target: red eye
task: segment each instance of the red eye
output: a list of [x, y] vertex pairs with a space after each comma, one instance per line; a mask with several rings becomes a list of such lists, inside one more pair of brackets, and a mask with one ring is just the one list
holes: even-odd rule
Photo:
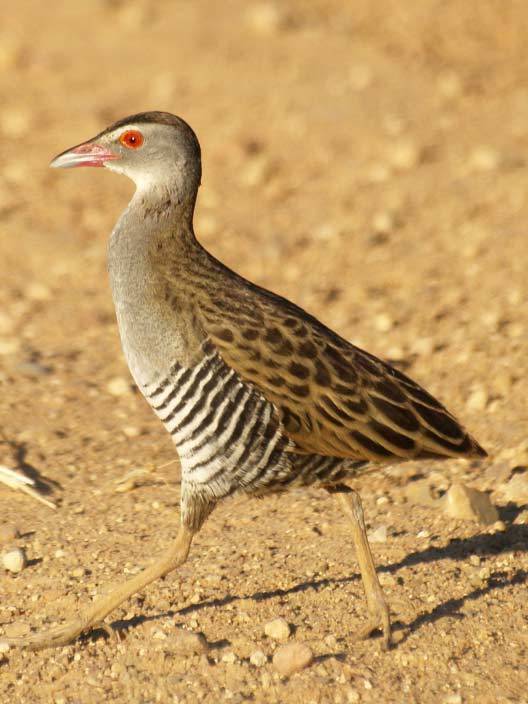
[[144, 138], [141, 132], [137, 130], [128, 130], [122, 134], [119, 138], [119, 140], [123, 146], [132, 149], [136, 149], [142, 146]]

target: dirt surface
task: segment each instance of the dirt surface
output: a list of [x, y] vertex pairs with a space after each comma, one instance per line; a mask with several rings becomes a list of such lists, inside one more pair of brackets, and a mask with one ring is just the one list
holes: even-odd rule
[[[23, 0], [3, 10], [0, 32], [0, 219], [0, 422], [6, 441], [0, 444], [0, 463], [17, 468], [47, 485], [58, 505], [56, 512], [0, 484], [0, 525], [16, 523], [30, 563], [20, 574], [0, 573], [0, 631], [55, 623], [145, 564], [168, 545], [178, 526], [179, 468], [169, 438], [133, 386], [120, 349], [105, 269], [106, 238], [133, 189], [130, 183], [102, 170], [49, 171], [49, 158], [129, 113], [160, 108], [183, 115], [197, 131], [203, 148], [204, 175], [195, 223], [201, 241], [218, 257], [248, 277], [294, 300], [352, 341], [398, 364], [447, 404], [491, 454], [487, 461], [406, 464], [368, 475], [358, 480], [370, 529], [383, 539], [372, 545], [393, 614], [397, 647], [381, 653], [379, 639], [355, 640], [367, 614], [348, 525], [335, 500], [316, 489], [258, 501], [237, 498], [218, 507], [196, 539], [186, 567], [112, 614], [120, 638], [92, 637], [68, 647], [36, 654], [12, 650], [0, 655], [0, 701], [13, 703], [191, 702], [429, 702], [528, 702], [528, 643], [526, 494], [504, 491], [511, 476], [523, 480], [528, 459], [527, 422], [527, 227], [528, 71], [526, 2], [516, 1], [327, 2], [227, 3], [150, 1], [39, 2]], [[490, 492], [502, 520], [490, 526], [448, 517], [438, 505], [422, 506], [411, 500], [408, 488], [423, 476], [442, 492], [455, 480]], [[308, 644], [316, 657], [311, 666], [287, 679], [277, 674], [271, 660], [277, 645], [264, 632], [265, 622], [282, 616], [293, 628], [290, 640]], [[207, 654], [179, 654], [179, 629], [202, 632], [211, 646]], [[158, 467], [129, 492], [116, 493], [116, 481], [132, 469]]]

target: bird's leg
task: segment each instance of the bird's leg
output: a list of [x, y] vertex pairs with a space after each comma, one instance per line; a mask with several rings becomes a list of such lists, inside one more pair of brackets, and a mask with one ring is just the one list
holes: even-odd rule
[[370, 618], [368, 626], [360, 633], [362, 638], [368, 637], [376, 630], [380, 629], [383, 634], [383, 648], [388, 649], [391, 645], [391, 629], [389, 608], [377, 575], [373, 558], [367, 536], [362, 505], [359, 494], [346, 485], [338, 485], [329, 489], [330, 493], [338, 493], [338, 498], [346, 514], [351, 519], [353, 538], [363, 583]]
[[143, 589], [158, 578], [163, 577], [186, 561], [195, 531], [182, 523], [174, 543], [167, 552], [153, 564], [122, 584], [110, 593], [98, 599], [78, 617], [53, 628], [46, 632], [33, 634], [26, 637], [12, 638], [4, 638], [0, 635], [0, 642], [6, 642], [11, 645], [25, 647], [34, 650], [65, 645], [76, 639], [81, 634], [99, 625], [108, 614], [130, 597]]

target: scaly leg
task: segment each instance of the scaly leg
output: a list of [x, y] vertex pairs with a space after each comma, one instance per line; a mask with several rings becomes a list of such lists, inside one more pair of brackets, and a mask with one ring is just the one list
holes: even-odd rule
[[357, 492], [344, 485], [329, 488], [330, 493], [337, 493], [340, 502], [346, 514], [351, 519], [353, 538], [361, 574], [370, 617], [368, 625], [360, 634], [361, 638], [369, 637], [374, 631], [380, 629], [383, 633], [383, 649], [389, 649], [392, 643], [391, 634], [390, 612], [381, 586], [377, 575], [373, 558], [367, 536], [361, 499]]
[[182, 524], [174, 543], [168, 551], [152, 565], [122, 584], [109, 594], [96, 600], [93, 605], [77, 618], [71, 620], [46, 632], [33, 634], [26, 637], [8, 638], [0, 638], [0, 642], [6, 642], [10, 645], [25, 647], [34, 650], [65, 645], [73, 641], [80, 635], [101, 624], [108, 614], [134, 594], [142, 590], [153, 581], [164, 576], [185, 562], [188, 556], [191, 543], [195, 532]]

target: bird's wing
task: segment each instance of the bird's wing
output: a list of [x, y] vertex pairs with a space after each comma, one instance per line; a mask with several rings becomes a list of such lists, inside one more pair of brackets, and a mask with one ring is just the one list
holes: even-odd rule
[[204, 329], [226, 362], [245, 380], [255, 385], [279, 410], [285, 432], [293, 442], [295, 452], [377, 461], [424, 456], [485, 456], [485, 452], [448, 411], [428, 393], [405, 375], [372, 355], [348, 343], [301, 309], [286, 300], [236, 277], [232, 290], [219, 290], [200, 307]]

